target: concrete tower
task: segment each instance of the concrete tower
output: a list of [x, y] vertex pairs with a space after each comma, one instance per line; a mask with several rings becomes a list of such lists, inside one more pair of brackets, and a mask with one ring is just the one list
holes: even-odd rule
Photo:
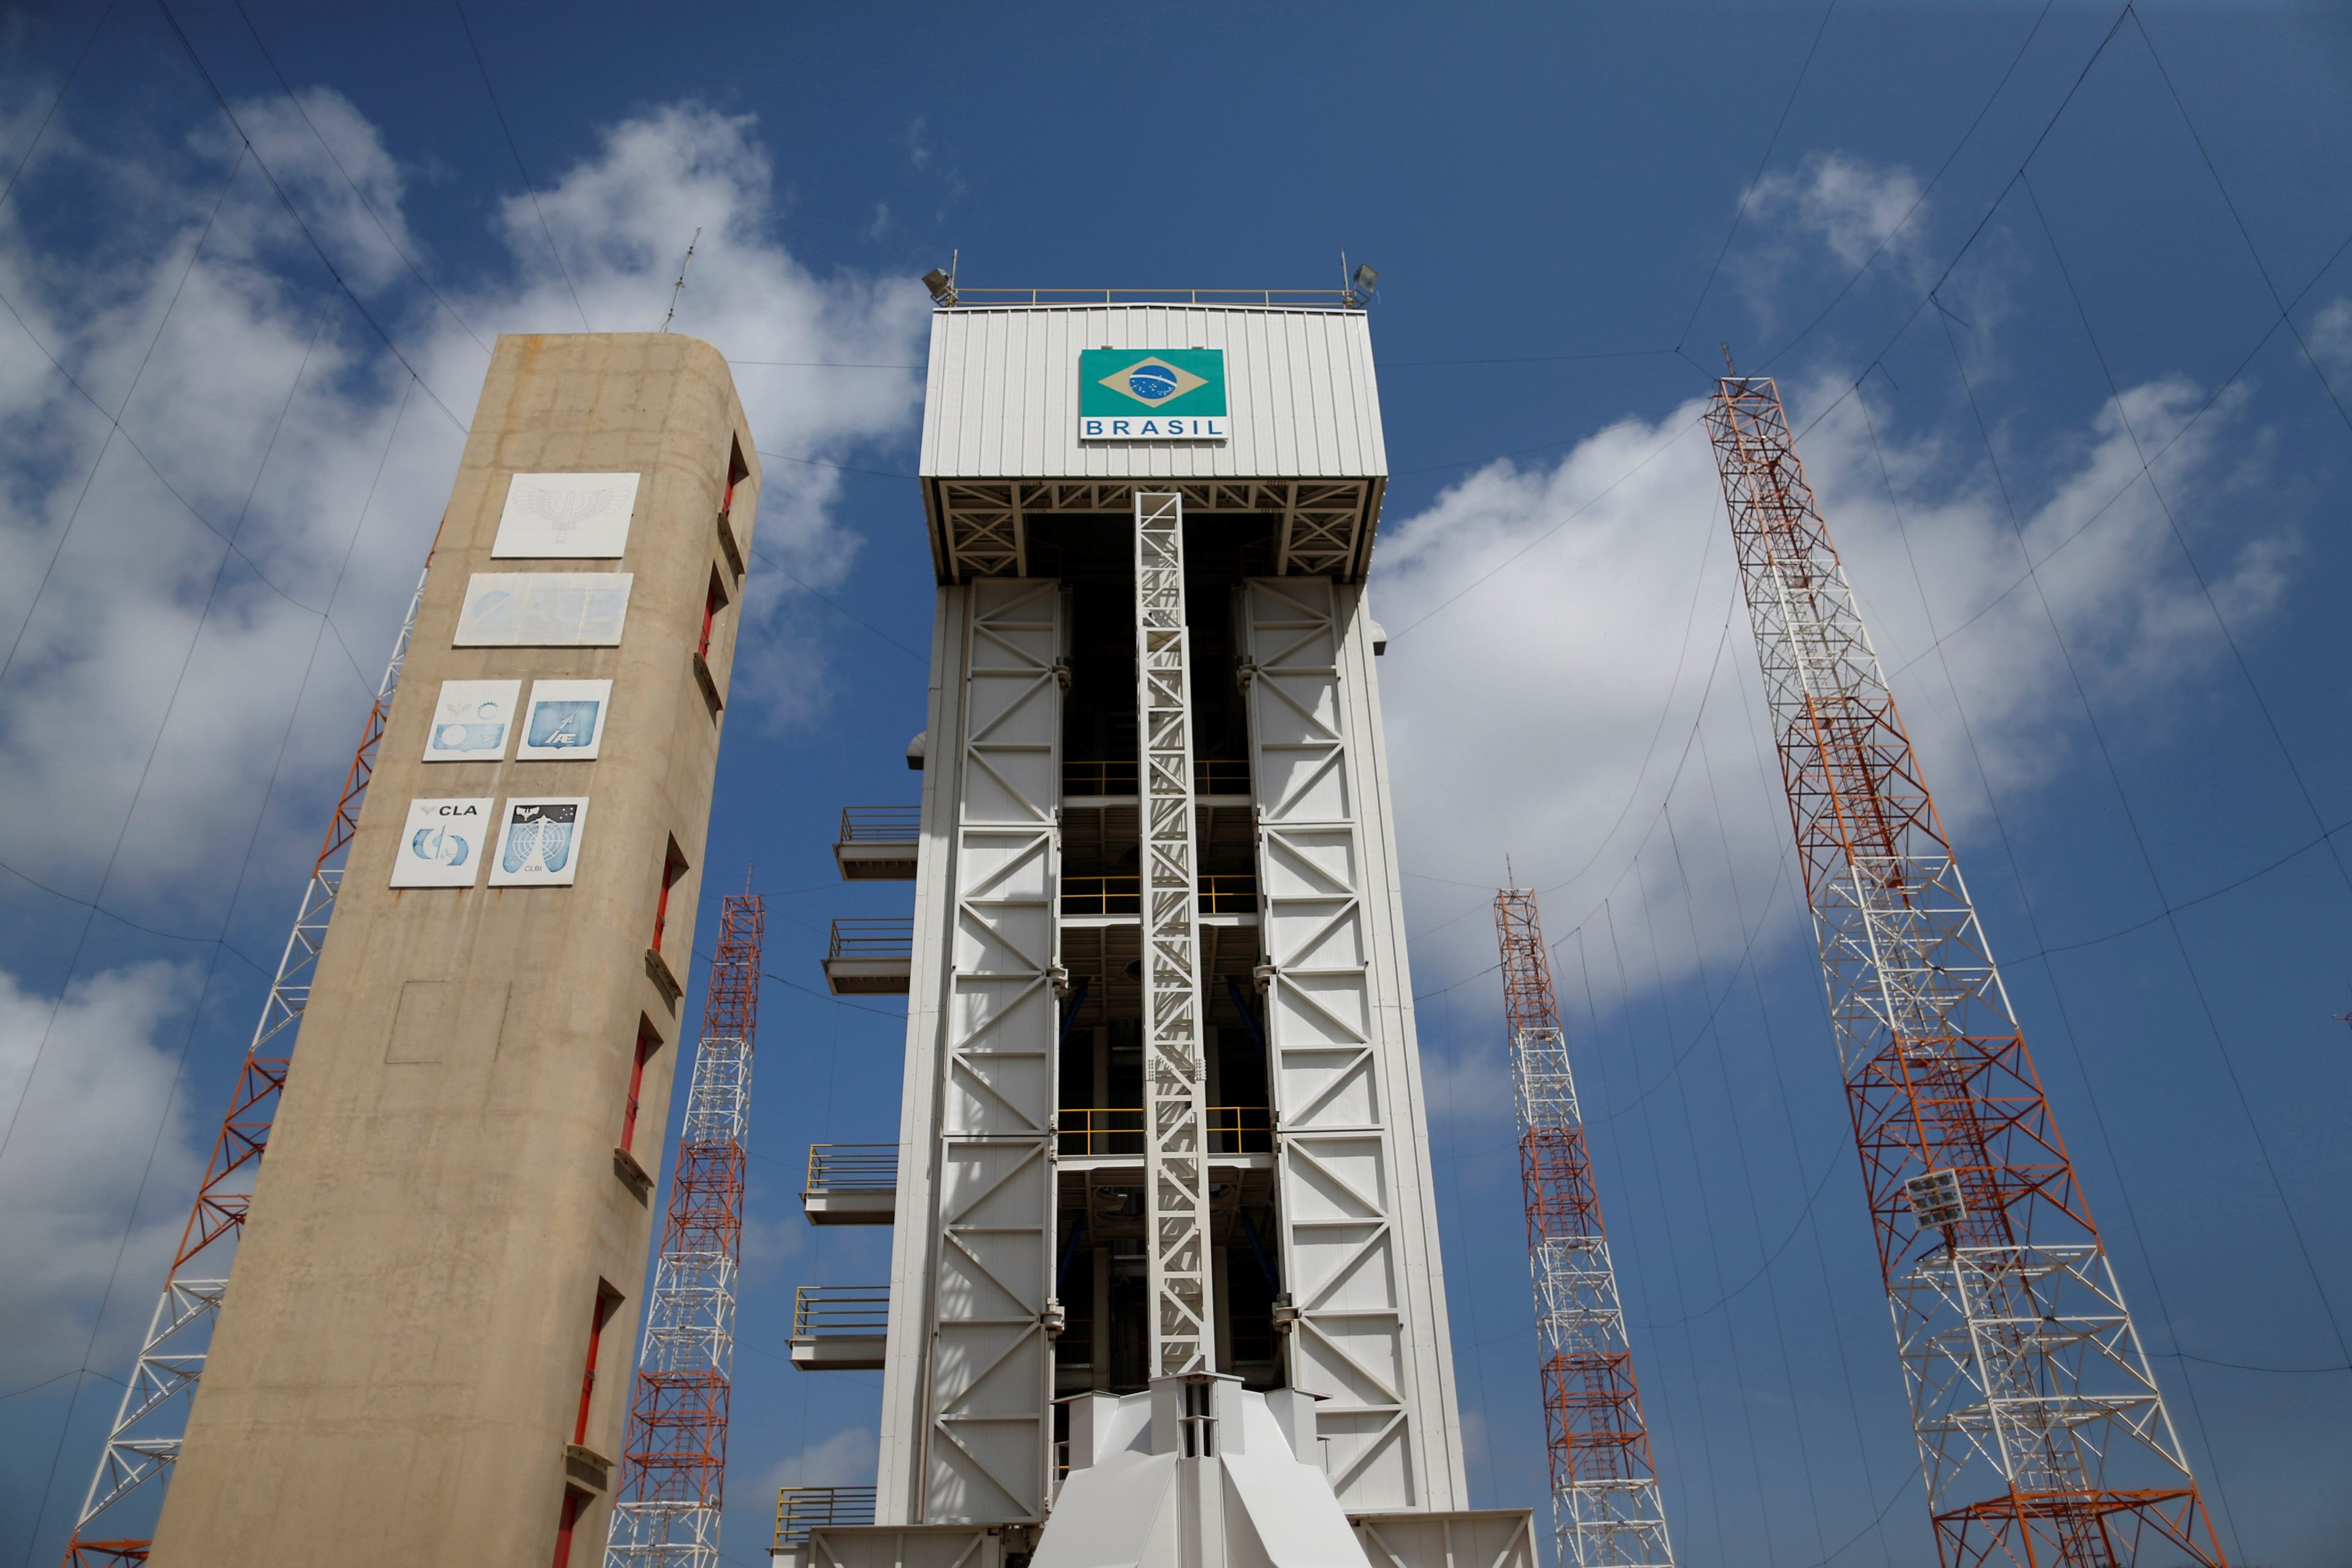
[[709, 345], [675, 334], [500, 337], [442, 528], [285, 1089], [152, 1549], [156, 1568], [549, 1564], [593, 1561], [604, 1540], [651, 1231], [650, 1173], [659, 1168], [712, 784], [758, 483], [751, 442], [724, 360]]
[[[1526, 1511], [1468, 1513], [1374, 667], [1383, 639], [1362, 595], [1387, 469], [1367, 321], [1354, 297], [1248, 295], [1135, 304], [959, 295], [945, 282], [933, 321], [920, 472], [938, 587], [920, 816], [911, 951], [901, 970], [910, 1005], [885, 1336], [824, 1286], [804, 1290], [794, 1349], [802, 1364], [885, 1368], [875, 1522], [852, 1526], [798, 1498], [779, 1555], [808, 1563], [990, 1563], [1032, 1552], [1036, 1568], [1139, 1563], [1362, 1563], [1370, 1537], [1402, 1563], [1530, 1561]], [[836, 940], [835, 988], [882, 989], [882, 963]], [[818, 1173], [810, 1217], [842, 1224], [855, 1204]], [[867, 876], [892, 853], [850, 833], [844, 872]]]

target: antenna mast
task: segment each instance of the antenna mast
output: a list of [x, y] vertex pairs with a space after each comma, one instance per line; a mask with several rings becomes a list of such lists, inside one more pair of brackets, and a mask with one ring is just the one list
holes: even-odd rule
[[745, 1146], [764, 921], [763, 900], [748, 893], [723, 897], [719, 940], [709, 969], [704, 1022], [672, 1175], [667, 1222], [647, 1312], [619, 1489], [604, 1560], [606, 1568], [718, 1568], [743, 1201]]
[[1990, 1563], [2115, 1568], [2180, 1555], [2212, 1568], [2225, 1561], [2123, 1300], [1931, 798], [1794, 447], [1776, 385], [1769, 378], [1724, 376], [1707, 415], [1762, 668], [1941, 1561], [1948, 1568]]
[[661, 331], [667, 333], [674, 318], [677, 301], [682, 293], [688, 268], [702, 229], [698, 225], [685, 254]]
[[1553, 986], [1534, 891], [1511, 888], [1497, 892], [1496, 909], [1540, 1354], [1557, 1560], [1565, 1568], [1674, 1568], [1672, 1551]]

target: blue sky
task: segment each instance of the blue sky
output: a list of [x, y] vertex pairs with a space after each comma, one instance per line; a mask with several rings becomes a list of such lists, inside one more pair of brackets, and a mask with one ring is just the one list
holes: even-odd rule
[[841, 805], [907, 801], [931, 597], [911, 479], [927, 304], [913, 278], [959, 247], [971, 285], [1330, 286], [1343, 249], [1380, 268], [1373, 324], [1394, 479], [1374, 588], [1462, 1400], [1480, 1506], [1540, 1505], [1541, 1435], [1486, 903], [1507, 855], [1543, 890], [1675, 1537], [1686, 1563], [1924, 1564], [1933, 1560], [1780, 801], [1696, 400], [1729, 344], [1740, 368], [1781, 377], [1803, 446], [2183, 1436], [2236, 1559], [2340, 1561], [2352, 1507], [2346, 1052], [2352, 845], [2342, 495], [2352, 474], [2352, 26], [2339, 9], [2102, 4], [1740, 7], [19, 7], [0, 20], [0, 1556], [56, 1553], [111, 1409], [373, 682], [444, 498], [496, 331], [650, 330], [702, 227], [677, 323], [738, 359], [768, 481], [739, 702], [720, 772], [710, 888], [751, 859], [771, 900], [728, 1545], [759, 1562], [775, 1484], [870, 1470], [878, 1378], [794, 1373], [782, 1359], [793, 1287], [868, 1281], [887, 1264], [881, 1233], [811, 1230], [793, 1198], [806, 1143], [893, 1136], [902, 1029], [895, 1008], [822, 995], [827, 918], [905, 907], [904, 889], [842, 886], [826, 850]]

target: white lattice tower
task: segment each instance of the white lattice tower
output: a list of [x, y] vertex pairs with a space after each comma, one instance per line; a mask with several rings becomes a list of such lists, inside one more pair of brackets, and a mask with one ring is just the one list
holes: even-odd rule
[[1139, 492], [1136, 499], [1136, 617], [1141, 742], [1140, 811], [1143, 931], [1143, 1022], [1150, 1294], [1152, 1301], [1150, 1363], [1155, 1377], [1215, 1368], [1209, 1269], [1204, 1040], [1200, 996], [1193, 773], [1184, 589], [1181, 496]]
[[1725, 378], [1708, 415], [1781, 763], [1939, 1549], [1946, 1563], [2132, 1564], [2146, 1546], [2217, 1565], [2222, 1554], [2115, 1279], [1952, 852], [1768, 378]]
[[1496, 913], [1545, 1405], [1558, 1560], [1579, 1568], [1672, 1568], [1674, 1559], [1573, 1080], [1567, 1039], [1559, 1018], [1534, 892], [1511, 888], [1497, 894]]
[[639, 1356], [622, 1484], [608, 1534], [605, 1568], [718, 1568], [740, 1259], [744, 1163], [764, 919], [762, 901], [750, 893], [726, 896], [708, 985], [708, 1001], [672, 1172], [668, 1209]]

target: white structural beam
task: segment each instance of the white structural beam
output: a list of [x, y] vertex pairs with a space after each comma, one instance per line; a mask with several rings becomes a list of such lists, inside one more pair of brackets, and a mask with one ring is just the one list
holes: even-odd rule
[[943, 592], [941, 630], [953, 637], [946, 686], [935, 694], [933, 758], [926, 790], [926, 839], [944, 849], [936, 876], [928, 848], [919, 886], [906, 1126], [930, 1130], [926, 1147], [903, 1149], [898, 1254], [894, 1266], [880, 1501], [888, 1517], [940, 1524], [1036, 1519], [1045, 1507], [1051, 1434], [1050, 1351], [1045, 1321], [1053, 1267], [1050, 1142], [1055, 1065], [1062, 620], [1059, 584], [1046, 579], [991, 579]]
[[1146, 492], [1135, 500], [1136, 623], [1140, 742], [1139, 797], [1143, 964], [1143, 1033], [1149, 1292], [1151, 1304], [1150, 1362], [1154, 1377], [1214, 1370], [1216, 1360], [1211, 1271], [1205, 1120], [1205, 1037], [1201, 1000], [1189, 647], [1185, 620], [1181, 496]]
[[1465, 1492], [1426, 1152], [1386, 796], [1378, 778], [1380, 742], [1361, 591], [1320, 579], [1251, 579], [1243, 595], [1253, 787], [1255, 794], [1266, 1027], [1275, 1110], [1289, 1385], [1324, 1396], [1318, 1414], [1330, 1482], [1348, 1511], [1457, 1508]]

